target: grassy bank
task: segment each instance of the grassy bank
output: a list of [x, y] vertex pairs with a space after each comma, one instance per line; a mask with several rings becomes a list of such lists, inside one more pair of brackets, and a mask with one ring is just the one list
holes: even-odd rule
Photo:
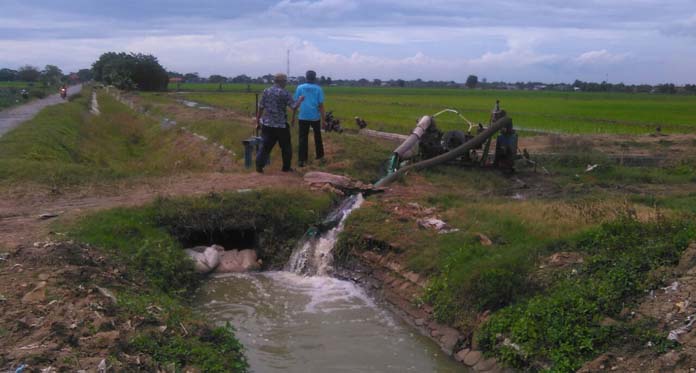
[[309, 225], [320, 220], [331, 203], [329, 196], [312, 194], [297, 190], [216, 194], [201, 198], [161, 199], [142, 208], [109, 210], [85, 217], [67, 229], [71, 238], [100, 248], [105, 254], [123, 264], [128, 270], [123, 276], [132, 280], [145, 279], [145, 290], [126, 287], [116, 289], [118, 312], [127, 317], [151, 314], [153, 307], [159, 310], [158, 316], [170, 332], [164, 333], [155, 327], [143, 328], [132, 335], [124, 349], [131, 354], [143, 353], [152, 357], [160, 366], [196, 367], [206, 372], [246, 371], [247, 367], [242, 347], [235, 337], [232, 327], [212, 328], [207, 327], [202, 316], [192, 311], [189, 298], [202, 278], [193, 271], [192, 264], [183, 253], [183, 242], [210, 244], [226, 232], [253, 230], [256, 234], [259, 247], [259, 255], [268, 267], [281, 265], [286, 261], [295, 242]]
[[[422, 297], [412, 301], [431, 305], [435, 320], [457, 327], [466, 335], [474, 335], [470, 342], [514, 368], [533, 370], [573, 371], [598, 354], [614, 347], [640, 348], [650, 340], [656, 353], [670, 346], [664, 333], [650, 320], [634, 323], [620, 317], [620, 313], [640, 299], [646, 289], [654, 289], [668, 279], [651, 274], [656, 268], [673, 266], [690, 240], [696, 240], [696, 228], [690, 215], [693, 196], [688, 190], [695, 173], [688, 165], [682, 173], [671, 172], [669, 168], [608, 166], [597, 174], [577, 174], [587, 160], [580, 154], [545, 164], [553, 174], [541, 177], [522, 171], [512, 178], [484, 170], [469, 170], [446, 166], [422, 172], [419, 179], [412, 175], [398, 185], [397, 197], [374, 196], [350, 216], [339, 243], [340, 258], [346, 258], [351, 252], [369, 249], [392, 255], [409, 270], [426, 275], [430, 280]], [[431, 216], [440, 217], [458, 231], [442, 234], [419, 227], [417, 220]], [[581, 259], [556, 267], [548, 263], [555, 254]], [[667, 188], [675, 189], [656, 196], [645, 190]], [[618, 319], [618, 323], [602, 326], [606, 318]], [[625, 188], [626, 184], [644, 187]]]
[[[241, 90], [234, 94], [185, 93], [186, 95], [154, 93], [140, 93], [139, 98], [147, 109], [156, 115], [166, 116], [175, 119], [177, 124], [209, 138], [235, 151], [239, 160], [243, 158], [243, 149], [241, 141], [253, 135], [253, 126], [254, 96]], [[326, 158], [322, 166], [325, 171], [348, 175], [364, 181], [375, 181], [385, 173], [387, 160], [393, 150], [398, 144], [348, 133], [339, 134], [333, 132], [321, 134], [325, 144]], [[186, 110], [179, 101], [184, 97], [188, 100], [216, 107], [236, 110], [232, 112], [214, 114], [208, 110], [192, 108]], [[297, 162], [298, 130], [296, 126], [291, 129], [293, 148], [293, 161]], [[312, 166], [317, 167], [319, 163], [313, 163], [314, 151], [310, 134], [309, 158]], [[278, 147], [272, 154], [272, 159], [280, 159]]]
[[[18, 81], [16, 82], [0, 82], [0, 110], [25, 103], [33, 99], [39, 98], [43, 98], [50, 94], [57, 93], [58, 91], [58, 86], [43, 86], [43, 84], [38, 84]], [[21, 94], [21, 90], [25, 88], [28, 92], [28, 97], [26, 100]]]
[[567, 243], [560, 244], [564, 251], [578, 253], [586, 258], [584, 263], [573, 270], [555, 273], [555, 280], [549, 287], [529, 298], [505, 308], [494, 314], [482, 328], [478, 337], [480, 347], [515, 368], [564, 372], [577, 370], [585, 362], [612, 347], [642, 349], [648, 342], [658, 352], [675, 346], [647, 320], [633, 321], [623, 310], [634, 303], [647, 291], [663, 285], [664, 278], [652, 276], [651, 272], [661, 267], [677, 265], [681, 253], [696, 236], [696, 227], [691, 220], [660, 220], [643, 223], [626, 217], [583, 233]]
[[88, 115], [88, 97], [78, 95], [66, 104], [51, 106], [43, 110], [34, 118], [4, 135], [0, 140], [0, 183], [9, 184], [31, 182], [58, 187], [93, 182], [106, 182], [129, 177], [147, 177], [208, 168], [211, 160], [208, 155], [183, 153], [178, 132], [161, 130], [158, 122], [137, 114], [106, 94], [99, 94], [101, 116]]

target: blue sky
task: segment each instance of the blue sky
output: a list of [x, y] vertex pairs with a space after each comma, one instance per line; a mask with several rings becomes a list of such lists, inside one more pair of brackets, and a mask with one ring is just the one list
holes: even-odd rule
[[77, 0], [63, 1], [0, 0], [0, 67], [16, 68], [25, 64], [37, 65], [56, 64], [66, 72], [88, 67], [102, 52], [127, 51], [154, 54], [168, 70], [232, 76], [243, 74], [255, 76], [286, 70], [286, 51], [290, 49], [291, 75], [300, 75], [310, 67], [322, 75], [338, 78], [453, 80], [463, 82], [470, 73], [489, 80], [564, 82], [580, 80], [634, 83], [696, 83], [696, 0], [486, 0], [366, 0], [146, 1]]

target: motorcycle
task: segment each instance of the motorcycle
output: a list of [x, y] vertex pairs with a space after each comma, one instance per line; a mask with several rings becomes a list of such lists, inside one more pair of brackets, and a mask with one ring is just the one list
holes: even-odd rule
[[60, 96], [62, 99], [66, 99], [67, 97], [67, 88], [64, 87], [60, 89]]

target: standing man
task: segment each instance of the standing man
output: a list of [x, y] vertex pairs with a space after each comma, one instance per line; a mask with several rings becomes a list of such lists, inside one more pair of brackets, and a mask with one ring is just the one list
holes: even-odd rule
[[316, 160], [322, 159], [324, 155], [323, 145], [321, 135], [321, 130], [324, 126], [324, 94], [322, 88], [315, 83], [316, 79], [316, 72], [310, 70], [306, 72], [306, 79], [307, 83], [298, 86], [294, 95], [295, 101], [300, 97], [304, 97], [304, 101], [301, 104], [299, 118], [299, 156], [298, 167], [304, 167], [307, 161], [308, 155], [308, 136], [310, 126], [313, 130], [315, 145]]
[[291, 166], [292, 150], [291, 146], [290, 125], [287, 120], [287, 108], [289, 107], [293, 110], [291, 124], [295, 121], [297, 107], [302, 101], [304, 97], [300, 97], [296, 102], [289, 93], [284, 89], [287, 83], [287, 75], [280, 73], [274, 76], [274, 86], [265, 89], [260, 100], [258, 113], [256, 119], [257, 129], [261, 129], [262, 143], [258, 150], [256, 161], [256, 171], [263, 174], [263, 169], [266, 164], [270, 153], [276, 142], [280, 145], [282, 156], [282, 172], [288, 172], [292, 171]]

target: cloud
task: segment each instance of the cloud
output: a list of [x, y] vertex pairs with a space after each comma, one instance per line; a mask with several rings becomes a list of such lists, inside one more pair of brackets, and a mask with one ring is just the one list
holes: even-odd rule
[[89, 66], [101, 53], [112, 50], [155, 54], [167, 69], [203, 74], [258, 75], [285, 70], [286, 51], [291, 49], [291, 74], [298, 75], [310, 67], [334, 78], [433, 79], [464, 81], [470, 72], [492, 80], [571, 81], [577, 77], [588, 80], [610, 76], [627, 81], [666, 81], [690, 76], [689, 61], [696, 59], [691, 37], [696, 36], [696, 17], [691, 0], [588, 0], [581, 2], [558, 0], [492, 0], [484, 2], [468, 0], [331, 0], [239, 0], [232, 6], [226, 1], [151, 0], [124, 6], [120, 0], [75, 0], [62, 5], [50, 0], [33, 0], [30, 6], [19, 0], [4, 0], [0, 17], [0, 67], [15, 67], [28, 63], [36, 65], [57, 64], [66, 71]]
[[661, 32], [667, 35], [674, 35], [688, 37], [692, 37], [696, 38], [696, 13], [690, 17], [683, 19], [678, 19], [672, 22], [661, 28]]
[[351, 0], [282, 0], [270, 8], [267, 13], [270, 17], [291, 20], [298, 24], [304, 24], [308, 21], [324, 20], [329, 19], [335, 20], [359, 8], [358, 7], [358, 2]]
[[579, 65], [600, 65], [615, 64], [623, 62], [630, 56], [626, 53], [621, 53], [617, 54], [608, 52], [605, 48], [601, 50], [590, 51], [583, 53], [577, 57], [573, 59], [573, 62]]

